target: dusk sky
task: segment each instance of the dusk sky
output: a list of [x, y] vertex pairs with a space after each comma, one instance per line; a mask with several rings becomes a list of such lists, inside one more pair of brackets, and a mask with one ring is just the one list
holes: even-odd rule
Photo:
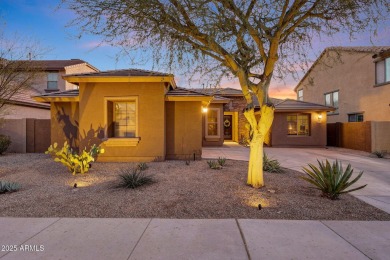
[[[102, 39], [97, 36], [84, 35], [79, 40], [77, 28], [65, 26], [75, 17], [70, 10], [62, 9], [55, 10], [61, 0], [0, 0], [0, 23], [6, 25], [1, 27], [1, 29], [5, 28], [6, 36], [10, 37], [15, 33], [22, 36], [27, 36], [37, 41], [44, 47], [51, 49], [40, 58], [45, 59], [67, 59], [78, 58], [86, 61], [101, 70], [109, 70], [133, 67], [144, 69], [152, 69], [152, 64], [147, 64], [140, 66], [135, 66], [125, 59], [116, 60], [115, 56], [118, 52], [119, 48], [108, 46], [98, 46]], [[378, 36], [371, 37], [371, 42], [369, 32], [361, 34], [355, 39], [351, 41], [347, 35], [338, 35], [331, 39], [314, 40], [314, 49], [309, 52], [313, 60], [320, 54], [325, 47], [334, 46], [353, 46], [390, 45], [390, 20], [379, 25], [378, 32]], [[295, 94], [292, 89], [297, 85], [297, 81], [289, 77], [283, 82], [272, 81], [270, 89], [270, 95], [274, 97], [285, 98], [295, 98]], [[239, 88], [237, 82], [231, 82], [223, 81], [221, 87], [234, 87]], [[179, 82], [184, 88], [187, 81]], [[196, 87], [194, 84], [190, 87]]]

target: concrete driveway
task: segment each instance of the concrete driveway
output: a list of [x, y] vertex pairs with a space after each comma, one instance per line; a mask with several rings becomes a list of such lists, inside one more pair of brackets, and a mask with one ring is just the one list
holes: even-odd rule
[[[323, 160], [327, 159], [333, 161], [337, 159], [342, 161], [344, 168], [350, 163], [354, 169], [354, 174], [364, 170], [363, 175], [356, 185], [368, 184], [365, 188], [354, 192], [352, 194], [362, 200], [372, 205], [385, 211], [390, 214], [390, 159], [384, 159], [368, 157], [367, 153], [345, 149], [329, 148], [278, 148], [266, 147], [265, 150], [269, 157], [276, 159], [280, 162], [283, 167], [293, 169], [298, 171], [302, 171], [302, 167], [310, 163], [317, 165], [317, 160]], [[203, 158], [213, 158], [224, 157], [228, 159], [241, 160], [247, 161], [249, 157], [249, 148], [244, 147], [234, 143], [225, 143], [224, 146], [216, 148], [208, 147], [203, 147]]]

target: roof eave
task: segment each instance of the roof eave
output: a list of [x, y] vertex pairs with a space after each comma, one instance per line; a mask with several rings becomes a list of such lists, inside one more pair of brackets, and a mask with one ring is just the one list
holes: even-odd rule
[[79, 102], [79, 96], [70, 97], [66, 97], [50, 96], [36, 96], [32, 97], [35, 101], [43, 103], [60, 102]]
[[134, 82], [167, 82], [171, 84], [174, 88], [176, 88], [176, 84], [174, 81], [174, 77], [172, 76], [70, 76], [65, 75], [64, 74], [63, 79], [69, 82], [74, 84], [81, 83], [118, 83], [125, 82], [123, 83]]

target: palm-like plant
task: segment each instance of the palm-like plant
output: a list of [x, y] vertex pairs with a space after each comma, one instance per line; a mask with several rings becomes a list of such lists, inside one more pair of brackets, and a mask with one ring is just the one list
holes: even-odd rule
[[308, 175], [300, 177], [310, 183], [316, 186], [316, 189], [322, 190], [323, 195], [333, 200], [337, 199], [340, 194], [346, 193], [358, 190], [363, 188], [368, 184], [359, 187], [348, 190], [345, 190], [359, 180], [363, 173], [362, 170], [353, 180], [349, 181], [352, 175], [353, 171], [349, 163], [345, 171], [343, 171], [342, 164], [337, 160], [331, 165], [327, 159], [325, 163], [317, 160], [319, 164], [319, 168], [318, 168], [312, 164], [309, 164], [310, 169], [305, 167], [304, 166], [303, 171]]

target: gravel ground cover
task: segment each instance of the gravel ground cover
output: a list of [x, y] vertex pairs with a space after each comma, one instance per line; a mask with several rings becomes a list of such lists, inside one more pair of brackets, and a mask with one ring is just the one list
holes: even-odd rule
[[[73, 176], [60, 164], [53, 161], [48, 155], [38, 154], [7, 154], [0, 157], [0, 180], [15, 181], [23, 185], [19, 192], [0, 194], [0, 217], [71, 217], [156, 218], [236, 218], [282, 219], [342, 220], [390, 220], [390, 215], [349, 195], [342, 195], [340, 200], [332, 201], [321, 196], [320, 191], [310, 188], [309, 184], [297, 177], [303, 174], [286, 168], [284, 174], [265, 173], [266, 186], [260, 189], [253, 189], [245, 184], [246, 176], [247, 162], [227, 160], [226, 166], [221, 170], [211, 170], [205, 160], [192, 162], [187, 166], [184, 161], [149, 162], [147, 172], [155, 177], [156, 183], [133, 190], [129, 190], [113, 188], [118, 180], [118, 175], [121, 169], [135, 167], [136, 163], [94, 163], [89, 173]], [[78, 185], [77, 189], [73, 188], [74, 182]], [[257, 209], [260, 202], [262, 209]]]

